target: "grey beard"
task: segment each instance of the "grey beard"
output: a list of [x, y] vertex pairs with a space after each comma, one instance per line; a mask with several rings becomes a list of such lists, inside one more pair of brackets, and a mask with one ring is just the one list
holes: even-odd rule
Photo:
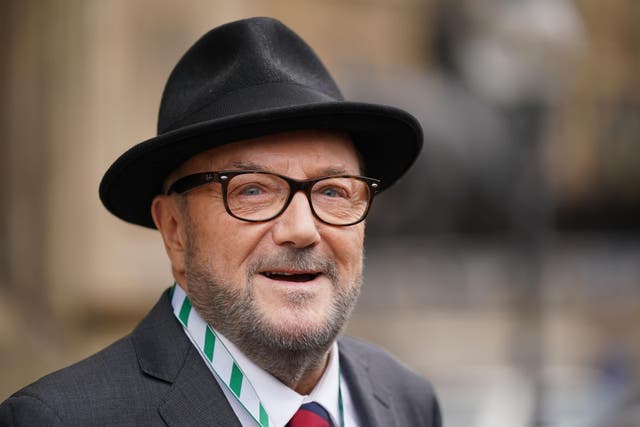
[[[247, 288], [242, 290], [221, 282], [212, 269], [205, 263], [198, 263], [196, 253], [188, 248], [186, 256], [185, 274], [192, 304], [205, 321], [229, 339], [252, 361], [290, 387], [296, 384], [306, 373], [323, 366], [329, 349], [349, 318], [359, 295], [362, 277], [360, 272], [355, 283], [342, 284], [334, 261], [312, 254], [313, 249], [287, 249], [263, 259], [249, 266], [247, 274]], [[267, 271], [284, 265], [297, 270], [322, 271], [330, 280], [333, 285], [335, 297], [332, 302], [326, 323], [312, 330], [277, 330], [264, 319], [258, 312], [253, 291], [253, 277], [260, 271]], [[290, 306], [303, 307], [310, 302], [307, 294], [293, 291], [287, 296]]]

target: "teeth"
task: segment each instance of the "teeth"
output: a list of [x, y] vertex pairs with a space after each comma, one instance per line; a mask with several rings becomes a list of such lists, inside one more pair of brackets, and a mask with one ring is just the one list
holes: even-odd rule
[[287, 273], [283, 272], [279, 273], [271, 272], [266, 272], [265, 275], [270, 277], [275, 276], [292, 276], [302, 274], [306, 274], [304, 273]]
[[297, 282], [304, 282], [312, 280], [319, 274], [317, 273], [287, 273], [281, 272], [283, 273], [273, 272], [264, 272], [263, 275], [268, 278], [276, 280], [285, 280]]

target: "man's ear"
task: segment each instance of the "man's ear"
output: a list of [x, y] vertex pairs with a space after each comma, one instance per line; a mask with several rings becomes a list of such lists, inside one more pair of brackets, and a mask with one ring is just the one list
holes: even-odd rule
[[184, 215], [178, 204], [174, 196], [166, 195], [158, 195], [153, 199], [151, 207], [151, 214], [154, 222], [157, 228], [161, 233], [166, 252], [170, 260], [174, 277], [176, 281], [184, 287], [187, 285], [184, 275], [185, 267], [185, 252], [186, 244], [185, 221]]

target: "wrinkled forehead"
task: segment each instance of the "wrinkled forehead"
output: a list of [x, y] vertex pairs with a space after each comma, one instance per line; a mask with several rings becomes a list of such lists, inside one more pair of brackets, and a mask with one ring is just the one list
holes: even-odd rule
[[362, 158], [347, 133], [335, 131], [305, 130], [275, 134], [234, 142], [199, 153], [182, 164], [165, 179], [165, 186], [184, 176], [192, 173], [216, 170], [252, 168], [253, 169], [265, 169], [280, 173], [287, 174], [287, 169], [303, 168], [313, 175], [313, 169], [324, 170], [333, 170], [348, 174], [362, 174]]

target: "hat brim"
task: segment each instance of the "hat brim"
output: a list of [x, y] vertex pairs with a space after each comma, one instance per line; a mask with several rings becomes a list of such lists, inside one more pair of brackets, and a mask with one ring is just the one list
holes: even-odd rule
[[167, 175], [188, 159], [205, 150], [240, 140], [287, 131], [309, 129], [346, 131], [352, 138], [357, 149], [362, 155], [367, 175], [381, 180], [380, 191], [386, 189], [401, 177], [415, 160], [422, 146], [422, 133], [420, 125], [413, 116], [399, 109], [383, 105], [338, 101], [259, 111], [206, 121], [159, 135], [134, 146], [119, 157], [106, 172], [100, 184], [99, 192], [101, 201], [110, 212], [123, 220], [146, 227], [155, 228], [151, 214], [151, 203], [154, 197], [161, 193], [163, 182]]

